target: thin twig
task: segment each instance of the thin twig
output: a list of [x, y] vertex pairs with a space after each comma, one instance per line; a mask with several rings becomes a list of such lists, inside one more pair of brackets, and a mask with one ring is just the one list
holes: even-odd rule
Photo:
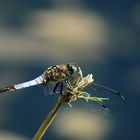
[[62, 100], [58, 100], [56, 104], [53, 108], [49, 114], [46, 118], [45, 120], [37, 132], [33, 139], [34, 140], [41, 140], [41, 139], [48, 128], [55, 117], [57, 113], [60, 109], [63, 104], [63, 101]]

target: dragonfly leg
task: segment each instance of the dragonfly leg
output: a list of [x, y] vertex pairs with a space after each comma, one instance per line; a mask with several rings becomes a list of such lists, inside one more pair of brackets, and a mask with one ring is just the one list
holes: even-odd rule
[[60, 83], [61, 84], [60, 89], [60, 94], [62, 94], [63, 90], [63, 82], [58, 82], [55, 86], [53, 90], [54, 93], [59, 93], [55, 91], [57, 90], [58, 87]]
[[66, 80], [66, 83], [69, 88], [73, 87], [72, 86], [69, 80]]
[[54, 86], [53, 92], [56, 93], [56, 89], [57, 89], [60, 83], [59, 81], [57, 84], [56, 82], [55, 88]]
[[64, 93], [63, 92], [63, 86], [64, 86], [62, 81], [61, 83], [60, 94]]

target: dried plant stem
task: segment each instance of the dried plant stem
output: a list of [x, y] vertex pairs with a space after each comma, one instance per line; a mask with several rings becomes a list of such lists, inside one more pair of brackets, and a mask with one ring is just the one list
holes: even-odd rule
[[57, 113], [60, 109], [64, 102], [62, 101], [64, 100], [58, 100], [58, 101], [53, 108], [43, 123], [37, 132], [33, 139], [34, 140], [41, 140], [41, 139], [48, 128], [51, 123], [55, 117]]

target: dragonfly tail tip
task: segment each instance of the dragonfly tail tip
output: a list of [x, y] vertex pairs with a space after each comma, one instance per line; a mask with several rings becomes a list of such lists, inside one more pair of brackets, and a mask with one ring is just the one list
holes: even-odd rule
[[17, 89], [13, 86], [7, 86], [9, 87], [0, 88], [0, 93], [9, 92], [16, 90]]

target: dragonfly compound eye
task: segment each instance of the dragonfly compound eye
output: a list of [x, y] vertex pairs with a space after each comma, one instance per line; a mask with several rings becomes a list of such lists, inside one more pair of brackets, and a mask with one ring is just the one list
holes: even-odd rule
[[74, 64], [70, 63], [72, 64], [67, 64], [68, 69], [71, 75], [75, 74], [76, 72], [77, 74], [78, 66], [75, 64]]

